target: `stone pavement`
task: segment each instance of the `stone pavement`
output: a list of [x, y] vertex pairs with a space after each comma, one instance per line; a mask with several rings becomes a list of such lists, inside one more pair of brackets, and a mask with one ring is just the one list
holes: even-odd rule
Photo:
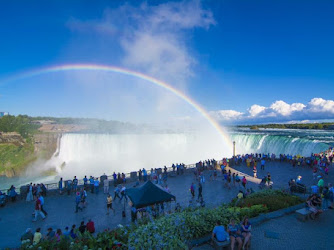
[[[9, 202], [6, 206], [0, 209], [0, 248], [9, 247], [16, 247], [20, 245], [20, 238], [28, 226], [34, 230], [40, 226], [44, 235], [48, 227], [52, 227], [54, 229], [61, 228], [63, 231], [66, 226], [70, 227], [74, 224], [79, 225], [82, 220], [86, 222], [91, 218], [95, 223], [96, 231], [101, 231], [107, 228], [113, 228], [120, 224], [126, 224], [130, 223], [130, 207], [126, 204], [126, 218], [122, 218], [121, 213], [123, 204], [116, 200], [113, 205], [116, 210], [116, 215], [111, 214], [106, 216], [106, 196], [100, 187], [100, 192], [98, 195], [89, 193], [87, 198], [88, 206], [83, 212], [75, 213], [75, 198], [74, 194], [69, 196], [65, 194], [61, 196], [56, 195], [45, 198], [45, 209], [48, 213], [47, 217], [43, 222], [40, 217], [37, 222], [32, 222], [32, 213], [34, 209], [34, 202], [18, 201], [14, 203]], [[306, 184], [312, 183], [312, 174], [309, 168], [294, 169], [291, 165], [285, 163], [273, 162], [269, 162], [266, 167], [265, 171], [258, 170], [258, 176], [261, 177], [261, 174], [265, 174], [269, 171], [272, 175], [274, 186], [282, 186], [286, 187], [289, 179], [294, 178], [298, 175], [302, 175]], [[206, 181], [203, 187], [203, 196], [207, 206], [215, 206], [223, 203], [228, 203], [237, 195], [239, 188], [235, 187], [228, 189], [223, 187], [222, 177], [219, 175], [217, 181], [209, 181], [209, 173], [205, 172]], [[176, 195], [176, 200], [180, 203], [182, 207], [186, 207], [191, 197], [189, 189], [192, 182], [194, 182], [194, 176], [191, 172], [181, 176], [171, 177], [168, 178], [168, 185], [172, 194]], [[243, 165], [235, 168], [238, 170], [252, 175], [252, 170]], [[252, 187], [255, 191], [258, 190], [256, 183], [249, 183], [249, 187]], [[254, 238], [255, 243], [258, 236], [263, 238], [263, 233], [259, 232]], [[134, 183], [129, 183], [126, 187], [131, 187]], [[296, 223], [296, 220], [294, 220], [287, 224]], [[113, 188], [110, 188], [110, 193], [113, 194]], [[254, 229], [256, 235], [257, 229]], [[316, 227], [315, 231], [319, 230]]]

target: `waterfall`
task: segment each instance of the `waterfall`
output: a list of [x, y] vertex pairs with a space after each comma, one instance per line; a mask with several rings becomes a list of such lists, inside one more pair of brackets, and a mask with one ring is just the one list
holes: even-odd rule
[[[174, 163], [181, 163], [189, 164], [208, 159], [220, 159], [223, 157], [231, 156], [232, 149], [227, 149], [222, 142], [215, 137], [193, 133], [166, 134], [65, 134], [61, 137], [58, 155], [54, 156], [48, 164], [56, 168], [61, 176], [73, 177], [75, 175], [92, 175], [97, 176], [105, 173], [109, 175], [114, 172], [126, 172], [136, 171], [141, 168], [152, 169], [166, 166], [169, 167]], [[59, 165], [63, 166], [59, 172]]]
[[281, 135], [253, 133], [235, 133], [230, 136], [236, 143], [236, 154], [255, 153], [275, 153], [276, 155], [283, 154], [289, 154], [295, 155], [299, 154], [303, 156], [309, 156], [313, 153], [318, 153], [327, 150], [329, 146], [327, 143], [321, 141], [308, 138], [301, 138], [290, 136], [285, 135]]

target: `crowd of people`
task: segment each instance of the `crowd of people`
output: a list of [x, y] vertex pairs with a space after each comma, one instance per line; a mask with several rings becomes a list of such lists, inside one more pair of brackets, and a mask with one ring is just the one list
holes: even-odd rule
[[[280, 155], [278, 159], [275, 154], [253, 154], [239, 155], [231, 159], [225, 158], [218, 162], [214, 159], [197, 162], [194, 169], [193, 167], [194, 179], [189, 189], [191, 199], [188, 207], [204, 207], [205, 203], [203, 195], [203, 186], [206, 181], [204, 171], [207, 170], [209, 181], [216, 181], [221, 172], [224, 187], [230, 189], [235, 187], [239, 188], [239, 192], [237, 196], [237, 201], [254, 192], [252, 188], [248, 188], [246, 176], [240, 176], [227, 168], [231, 163], [238, 165], [242, 163], [253, 169], [254, 177], [257, 178], [257, 165], [260, 164], [262, 170], [265, 170], [266, 162], [276, 160], [290, 162], [294, 167], [301, 166], [309, 166], [312, 170], [316, 188], [312, 186], [312, 190], [313, 194], [307, 199], [307, 205], [312, 213], [313, 219], [325, 210], [334, 208], [333, 199], [333, 194], [334, 190], [332, 184], [324, 184], [324, 179], [328, 175], [330, 167], [333, 165], [333, 158], [334, 152], [332, 148], [320, 154], [314, 154], [306, 158], [297, 156], [285, 155]], [[103, 187], [103, 193], [106, 194], [106, 212], [108, 215], [111, 210], [115, 215], [115, 209], [112, 204], [118, 199], [120, 203], [123, 199], [128, 202], [125, 185], [127, 180], [125, 173], [116, 174], [115, 171], [110, 179], [105, 174], [99, 178], [91, 176], [88, 179], [86, 175], [80, 182], [76, 176], [71, 180], [64, 181], [61, 177], [58, 183], [59, 194], [67, 193], [68, 195], [75, 194], [75, 213], [84, 210], [87, 204], [86, 199], [89, 191], [93, 194], [98, 194], [101, 186]], [[169, 170], [166, 166], [160, 169], [155, 169], [151, 168], [148, 172], [145, 168], [139, 170], [138, 173], [135, 187], [141, 183], [150, 180], [156, 184], [161, 186], [166, 192], [170, 192], [167, 184], [168, 176], [175, 174], [180, 175], [184, 174], [188, 167], [183, 164], [173, 164]], [[30, 183], [26, 189], [26, 201], [35, 201], [33, 217], [33, 221], [37, 221], [38, 217], [45, 219], [48, 215], [44, 208], [45, 200], [44, 198], [47, 194], [47, 187], [43, 184], [34, 184]], [[136, 222], [138, 213], [142, 217], [156, 218], [172, 211], [170, 205], [165, 203], [160, 203], [140, 209], [131, 208], [131, 216], [132, 222]], [[26, 235], [33, 235], [33, 239], [29, 238], [33, 243], [36, 234], [36, 240], [45, 238], [49, 239], [50, 234], [54, 240], [59, 239], [59, 235], [75, 235], [75, 233], [71, 233], [67, 234], [67, 231], [74, 232], [85, 225], [81, 223], [80, 227], [76, 229], [75, 225], [69, 230], [65, 228], [63, 232], [58, 228], [55, 232], [52, 228], [42, 237], [39, 229], [33, 234], [30, 229], [27, 229]], [[230, 235], [230, 240], [239, 243], [239, 246], [246, 246], [250, 236], [249, 232], [247, 240], [240, 224], [236, 233], [228, 227], [227, 231]], [[270, 186], [271, 180], [271, 175], [268, 171], [261, 183], [266, 186]], [[291, 180], [291, 186], [295, 184], [302, 184], [301, 175], [295, 180]], [[114, 185], [114, 195], [110, 194], [109, 190], [112, 181]], [[8, 194], [16, 192], [16, 195], [9, 196], [18, 196], [13, 185], [9, 190]], [[175, 205], [175, 211], [181, 211], [180, 202]], [[2, 194], [0, 192], [0, 203]]]
[[50, 241], [54, 241], [59, 242], [62, 238], [66, 240], [74, 240], [81, 237], [86, 232], [90, 233], [91, 234], [95, 233], [95, 225], [94, 223], [90, 218], [86, 224], [84, 221], [81, 221], [80, 225], [78, 228], [75, 224], [73, 224], [70, 230], [69, 227], [65, 227], [63, 231], [59, 228], [55, 230], [51, 227], [47, 229], [47, 230], [44, 235], [40, 227], [37, 228], [34, 233], [33, 233], [31, 228], [27, 228], [25, 232], [21, 237], [21, 243], [24, 244], [37, 244], [44, 240]]

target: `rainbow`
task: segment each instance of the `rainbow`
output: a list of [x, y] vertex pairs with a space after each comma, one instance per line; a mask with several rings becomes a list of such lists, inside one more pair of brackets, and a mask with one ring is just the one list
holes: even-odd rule
[[142, 73], [123, 68], [113, 66], [92, 64], [64, 64], [66, 65], [61, 65], [42, 68], [22, 73], [6, 79], [1, 82], [10, 82], [41, 75], [54, 72], [73, 71], [95, 71], [114, 72], [142, 79], [161, 87], [171, 92], [185, 101], [193, 107], [210, 123], [232, 150], [233, 145], [229, 137], [220, 125], [210, 116], [206, 110], [188, 96], [181, 92], [177, 89], [166, 83], [162, 81]]

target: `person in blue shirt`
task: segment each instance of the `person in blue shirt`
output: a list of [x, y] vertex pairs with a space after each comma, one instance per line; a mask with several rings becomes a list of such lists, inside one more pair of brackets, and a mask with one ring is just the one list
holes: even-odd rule
[[236, 224], [234, 219], [231, 219], [230, 222], [227, 227], [227, 230], [229, 234], [231, 242], [231, 250], [234, 250], [235, 242], [236, 240], [238, 243], [238, 249], [241, 250], [242, 246], [242, 237], [239, 226]]
[[218, 242], [222, 242], [227, 240], [227, 234], [225, 230], [224, 226], [221, 225], [220, 221], [217, 221], [212, 233], [212, 240], [216, 239]]

